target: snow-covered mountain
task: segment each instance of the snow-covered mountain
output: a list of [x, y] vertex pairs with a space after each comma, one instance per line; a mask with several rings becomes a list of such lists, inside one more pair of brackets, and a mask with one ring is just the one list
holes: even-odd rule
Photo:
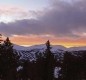
[[[14, 49], [19, 50], [26, 50], [39, 49], [46, 49], [46, 45], [42, 44], [40, 45], [28, 46], [28, 47], [16, 45], [14, 43]], [[66, 50], [67, 48], [63, 46], [59, 45], [53, 45], [51, 46], [52, 50], [57, 50], [58, 49], [62, 50]]]
[[[86, 50], [86, 46], [78, 47], [73, 47], [67, 48], [63, 46], [59, 45], [51, 45], [51, 50], [53, 51], [60, 50], [69, 51], [73, 51]], [[18, 45], [14, 44], [14, 49], [19, 50], [28, 50], [26, 51], [36, 49], [42, 50], [40, 49], [46, 49], [46, 45], [43, 44], [39, 45], [28, 46], [28, 47]]]
[[[15, 48], [20, 56], [20, 59], [29, 59], [31, 61], [36, 60], [36, 54], [39, 54], [45, 52], [46, 48], [46, 45], [42, 44], [40, 45], [36, 45], [27, 47], [16, 45], [14, 43], [14, 50]], [[51, 45], [51, 50], [55, 56], [55, 58], [56, 56], [58, 60], [62, 60], [64, 55], [65, 51], [68, 51], [77, 56], [78, 52], [74, 53], [74, 51], [79, 51], [86, 50], [86, 47], [75, 47], [67, 48], [63, 46], [59, 45]]]
[[29, 47], [20, 46], [20, 45], [13, 44], [13, 48], [17, 50], [28, 50]]
[[[20, 59], [27, 59], [32, 60], [30, 61], [36, 60], [36, 54], [39, 54], [45, 52], [46, 48], [46, 45], [42, 44], [40, 45], [36, 45], [28, 47], [21, 46], [17, 45], [16, 46], [15, 43], [13, 48], [17, 50], [18, 54], [21, 56]], [[55, 55], [59, 57], [62, 57], [64, 52], [65, 51], [68, 49], [63, 46], [57, 45], [52, 45], [51, 48], [51, 50], [54, 54]], [[57, 53], [58, 53], [58, 54], [57, 55]]]
[[72, 51], [75, 51], [86, 50], [86, 46], [81, 46], [83, 47], [71, 47], [66, 50]]

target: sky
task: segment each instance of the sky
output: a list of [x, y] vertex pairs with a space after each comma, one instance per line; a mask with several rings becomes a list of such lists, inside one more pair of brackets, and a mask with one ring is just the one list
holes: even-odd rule
[[86, 46], [86, 0], [0, 0], [0, 32], [3, 36], [3, 40], [4, 39], [8, 36], [10, 38], [11, 42], [15, 44], [27, 46], [30, 45], [44, 44], [47, 40], [50, 40], [51, 44], [56, 45], [62, 45], [66, 47], [79, 46]]

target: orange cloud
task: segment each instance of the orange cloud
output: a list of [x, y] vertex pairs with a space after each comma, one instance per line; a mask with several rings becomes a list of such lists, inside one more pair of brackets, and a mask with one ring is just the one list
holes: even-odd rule
[[51, 44], [56, 45], [62, 45], [66, 47], [79, 46], [86, 46], [86, 38], [79, 38], [77, 39], [65, 38], [66, 37], [62, 38], [56, 37], [52, 35], [50, 35], [52, 36], [48, 35], [43, 36], [45, 35], [25, 35], [27, 36], [22, 35], [18, 36], [20, 35], [15, 35], [11, 37], [10, 36], [10, 40], [15, 44], [22, 45], [32, 45], [41, 44], [45, 44], [48, 39], [51, 41]]

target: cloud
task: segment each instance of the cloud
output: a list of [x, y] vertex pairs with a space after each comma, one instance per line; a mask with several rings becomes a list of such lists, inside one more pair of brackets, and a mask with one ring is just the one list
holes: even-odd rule
[[[37, 14], [36, 11], [32, 11], [18, 6], [0, 6], [0, 21], [2, 22], [9, 21], [7, 22], [18, 20], [25, 19], [37, 18], [36, 17]], [[10, 18], [10, 21], [9, 20]]]
[[85, 0], [80, 1], [78, 3], [78, 1], [74, 3], [74, 2], [70, 4], [71, 3], [63, 2], [57, 2], [59, 1], [55, 2], [55, 4], [51, 7], [52, 8], [48, 10], [42, 18], [44, 18], [41, 20], [46, 21], [44, 22], [48, 25], [46, 26], [49, 26], [52, 32], [52, 33], [62, 36], [60, 35], [67, 36], [73, 36], [78, 37], [78, 35], [75, 35], [75, 32], [82, 33], [82, 32], [86, 32], [85, 30], [86, 28], [86, 4], [85, 6], [86, 2]]
[[[0, 23], [0, 32], [1, 32], [6, 35], [25, 35], [29, 34], [44, 35], [49, 34], [60, 37], [66, 36], [64, 37], [72, 37], [76, 38], [83, 37], [83, 33], [84, 35], [86, 32], [86, 4], [85, 6], [86, 2], [85, 0], [80, 0], [74, 1], [70, 3], [65, 1], [58, 1], [54, 0], [53, 2], [54, 2], [50, 7], [45, 9], [41, 12], [42, 11], [39, 11], [36, 17], [36, 19], [32, 18], [33, 19], [28, 19], [16, 20], [15, 22], [11, 22], [6, 24], [7, 23]], [[26, 14], [20, 11], [23, 11], [21, 10], [15, 10], [21, 12], [17, 15], [19, 15], [23, 13], [24, 16]], [[15, 13], [14, 9], [12, 12], [15, 14]], [[41, 14], [42, 12], [42, 16]]]
[[77, 38], [79, 39], [70, 38], [72, 39], [68, 38], [64, 38], [66, 37], [59, 38], [52, 35], [19, 35], [21, 36], [17, 35], [15, 35], [10, 38], [11, 40], [14, 44], [25, 45], [32, 45], [36, 44], [34, 45], [40, 44], [44, 44], [49, 38], [50, 40], [50, 42], [54, 45], [62, 45], [67, 47], [78, 46], [86, 46], [85, 43], [86, 45], [86, 38]]

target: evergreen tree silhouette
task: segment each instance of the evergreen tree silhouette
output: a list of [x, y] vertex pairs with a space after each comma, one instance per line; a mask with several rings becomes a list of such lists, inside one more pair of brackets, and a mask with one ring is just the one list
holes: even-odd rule
[[3, 70], [2, 59], [3, 55], [2, 57], [3, 51], [3, 47], [1, 43], [2, 43], [2, 35], [0, 33], [0, 79], [2, 80], [3, 74]]
[[3, 40], [2, 39], [2, 34], [0, 34], [0, 46]]
[[[82, 68], [83, 64], [82, 59], [81, 57], [72, 55], [72, 53], [71, 52], [67, 52], [64, 54], [64, 58], [63, 67], [64, 65], [63, 70], [63, 80], [82, 80], [82, 76], [84, 75], [82, 75], [83, 71], [83, 66]], [[74, 52], [73, 51], [73, 53], [74, 53]], [[79, 52], [78, 53], [79, 55]]]
[[10, 41], [8, 37], [7, 38], [4, 42], [2, 46], [1, 53], [2, 51], [1, 56], [0, 60], [1, 59], [0, 63], [1, 63], [0, 67], [2, 70], [2, 76], [3, 80], [15, 80], [16, 79], [16, 75], [17, 71], [16, 69], [18, 65], [18, 61], [19, 57], [15, 51], [14, 52], [13, 45]]
[[45, 73], [45, 79], [43, 80], [53, 80], [54, 76], [54, 56], [52, 52], [51, 53], [51, 48], [49, 40], [46, 42], [46, 44], [45, 57], [45, 70], [44, 75]]
[[42, 53], [37, 54], [36, 52], [36, 58], [37, 58], [36, 62], [36, 66], [38, 78], [37, 80], [43, 80], [44, 74], [44, 70], [45, 72], [44, 67], [44, 57]]
[[28, 68], [29, 63], [28, 60], [25, 60], [23, 64], [22, 75], [22, 80], [28, 80], [29, 76], [28, 75], [29, 72], [28, 71], [29, 66]]

